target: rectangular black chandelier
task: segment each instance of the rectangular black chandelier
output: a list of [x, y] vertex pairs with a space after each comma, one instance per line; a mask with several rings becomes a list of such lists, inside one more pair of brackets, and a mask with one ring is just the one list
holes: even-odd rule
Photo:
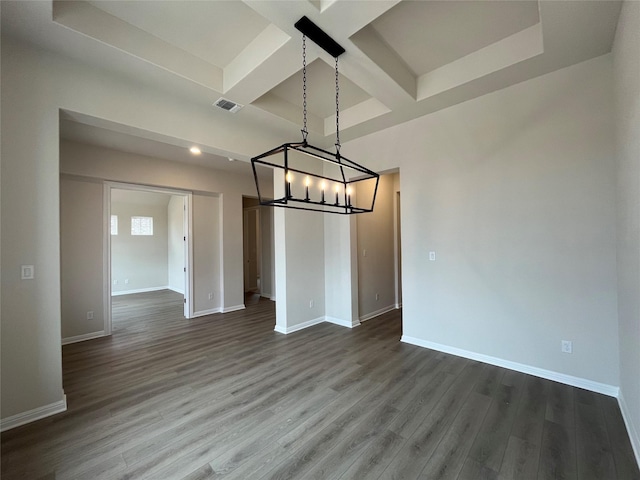
[[[315, 147], [305, 142], [286, 143], [251, 159], [260, 205], [292, 208], [302, 210], [341, 214], [352, 214], [373, 212], [379, 179], [379, 175], [341, 155]], [[274, 168], [274, 178], [282, 177], [282, 194], [271, 200], [264, 198], [261, 192], [269, 189], [260, 188], [260, 178], [257, 174], [256, 164]]]
[[[370, 212], [374, 209], [379, 179], [378, 174], [341, 155], [340, 151], [339, 122], [338, 56], [346, 51], [328, 35], [306, 17], [302, 17], [294, 26], [303, 33], [303, 116], [302, 141], [283, 144], [250, 159], [259, 200], [261, 205], [347, 215]], [[306, 79], [306, 40], [307, 36], [333, 57], [336, 63], [336, 153], [311, 145], [307, 142]], [[274, 169], [274, 199], [266, 199], [262, 194], [267, 188], [260, 188], [260, 180], [256, 169], [257, 165], [267, 166]]]

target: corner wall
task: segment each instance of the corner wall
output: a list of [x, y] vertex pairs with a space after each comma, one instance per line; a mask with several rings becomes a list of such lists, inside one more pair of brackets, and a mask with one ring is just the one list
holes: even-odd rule
[[640, 1], [625, 1], [622, 8], [616, 34], [613, 51], [616, 138], [617, 204], [617, 267], [620, 357], [620, 402], [637, 460], [640, 465]]
[[[616, 277], [615, 178], [611, 55], [606, 55], [513, 86], [348, 143], [342, 149], [350, 159], [367, 159], [367, 167], [380, 172], [399, 167], [402, 174], [402, 243], [403, 333], [405, 341], [545, 373], [600, 391], [616, 394], [619, 377]], [[561, 353], [561, 340], [573, 340], [573, 355]], [[436, 250], [437, 260], [430, 263], [427, 252]]]
[[[274, 222], [276, 309], [276, 332], [287, 334], [325, 321], [325, 289], [324, 214], [291, 209], [273, 207]], [[275, 199], [284, 195], [284, 170], [275, 169], [273, 184]]]

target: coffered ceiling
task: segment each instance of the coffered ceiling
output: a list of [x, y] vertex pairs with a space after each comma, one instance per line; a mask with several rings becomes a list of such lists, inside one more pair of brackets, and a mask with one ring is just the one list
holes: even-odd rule
[[[610, 52], [621, 4], [616, 0], [541, 1], [319, 0], [149, 1], [2, 1], [2, 33], [80, 60], [90, 65], [124, 74], [138, 82], [162, 88], [183, 99], [209, 106], [221, 96], [246, 106], [236, 114], [238, 121], [256, 122], [268, 117], [263, 128], [292, 133], [281, 141], [297, 140], [302, 117], [301, 36], [293, 24], [303, 16], [309, 17], [347, 50], [340, 58], [341, 137], [343, 141], [362, 136], [508, 86]], [[332, 145], [335, 132], [335, 99], [334, 58], [308, 41], [308, 100], [310, 137], [321, 144]]]

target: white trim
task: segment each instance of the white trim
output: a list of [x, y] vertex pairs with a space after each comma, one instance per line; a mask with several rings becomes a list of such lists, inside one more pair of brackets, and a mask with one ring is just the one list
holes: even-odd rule
[[66, 395], [63, 394], [63, 398], [59, 401], [11, 416], [0, 421], [0, 431], [3, 432], [10, 429], [48, 417], [55, 414], [61, 413], [67, 410]]
[[104, 331], [93, 332], [65, 338], [62, 339], [62, 345], [65, 345], [84, 341], [102, 337], [107, 336], [107, 335]]
[[275, 302], [276, 300], [276, 296], [274, 295], [270, 297], [270, 300]]
[[[219, 302], [223, 305], [225, 301], [225, 251], [226, 245], [224, 239], [224, 226], [227, 221], [220, 221], [219, 224], [219, 266]], [[218, 219], [225, 220], [224, 211], [224, 205], [227, 194], [222, 193], [219, 197], [218, 208]], [[224, 308], [222, 305], [219, 310], [224, 313]]]
[[173, 288], [168, 286], [167, 289], [172, 291], [176, 293], [182, 294], [183, 295], [185, 294], [184, 290], [176, 289], [178, 288]]
[[[103, 232], [103, 295], [103, 310], [104, 320], [103, 329], [106, 335], [110, 335], [112, 330], [111, 313], [112, 315], [111, 300], [111, 237], [110, 232]], [[105, 183], [103, 186], [103, 225], [107, 225], [108, 220], [110, 223], [111, 209], [111, 186]]]
[[299, 324], [294, 325], [290, 327], [283, 327], [276, 324], [274, 330], [279, 333], [287, 334], [295, 332], [324, 322], [326, 317], [322, 316]]
[[228, 307], [222, 307], [220, 310], [221, 313], [228, 313], [236, 311], [245, 309], [246, 308], [244, 304], [239, 304], [241, 305], [237, 305]]
[[199, 311], [193, 313], [192, 318], [204, 316], [213, 314], [222, 313], [221, 309], [218, 307], [210, 309]]
[[447, 353], [466, 358], [501, 367], [554, 381], [610, 396], [614, 397], [618, 397], [619, 393], [619, 387], [601, 383], [578, 377], [506, 360], [441, 344], [403, 335], [401, 338], [402, 342]]
[[261, 292], [260, 295], [262, 298], [266, 298], [270, 300], [275, 299], [275, 297], [269, 293]]
[[353, 321], [344, 320], [329, 316], [325, 316], [325, 322], [349, 328], [354, 328], [361, 325], [360, 321], [357, 320]]
[[640, 436], [634, 425], [631, 420], [631, 416], [621, 391], [620, 391], [618, 395], [618, 402], [620, 409], [627, 431], [631, 445], [635, 455], [636, 462], [640, 465]]
[[123, 291], [113, 292], [112, 291], [111, 296], [118, 296], [132, 294], [140, 293], [144, 293], [163, 290], [172, 290], [167, 286], [161, 286], [157, 287], [153, 287], [137, 289]]
[[376, 317], [386, 313], [393, 310], [397, 309], [396, 304], [392, 304], [392, 305], [387, 306], [375, 311], [365, 315], [359, 317], [360, 322], [362, 322]]
[[187, 192], [182, 194], [184, 195], [184, 215], [183, 219], [186, 223], [185, 233], [186, 237], [186, 247], [187, 259], [186, 263], [185, 290], [184, 294], [186, 302], [184, 312], [186, 318], [190, 318], [194, 315], [195, 301], [194, 278], [194, 270], [193, 219], [193, 192]]
[[401, 309], [402, 307], [402, 303], [396, 303], [395, 306], [396, 309]]
[[327, 316], [323, 316], [315, 319], [288, 327], [283, 327], [277, 324], [274, 329], [275, 332], [286, 334], [292, 333], [322, 323], [329, 323], [348, 328], [354, 328], [361, 325], [358, 320], [350, 321], [340, 319], [333, 317]]

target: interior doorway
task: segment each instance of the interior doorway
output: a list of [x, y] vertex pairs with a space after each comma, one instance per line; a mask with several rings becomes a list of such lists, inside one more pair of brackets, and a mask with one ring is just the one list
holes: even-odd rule
[[174, 299], [181, 299], [183, 315], [186, 319], [193, 317], [192, 286], [191, 194], [187, 192], [108, 182], [105, 186], [105, 221], [107, 225], [105, 241], [105, 303], [107, 310], [105, 330], [111, 334], [113, 327], [113, 299], [121, 300], [129, 295], [147, 295], [151, 301], [157, 291], [171, 291]]
[[260, 206], [257, 199], [243, 197], [243, 248], [244, 270], [244, 288], [245, 294], [255, 294], [260, 295], [262, 292], [262, 244], [261, 213]]
[[[393, 310], [400, 309], [402, 305], [401, 258], [400, 184], [399, 171], [381, 173], [378, 184], [374, 212], [356, 216], [356, 236], [358, 303], [358, 320], [362, 322], [377, 317]], [[361, 189], [373, 189], [371, 185], [362, 184], [356, 186], [356, 195], [360, 194]]]

